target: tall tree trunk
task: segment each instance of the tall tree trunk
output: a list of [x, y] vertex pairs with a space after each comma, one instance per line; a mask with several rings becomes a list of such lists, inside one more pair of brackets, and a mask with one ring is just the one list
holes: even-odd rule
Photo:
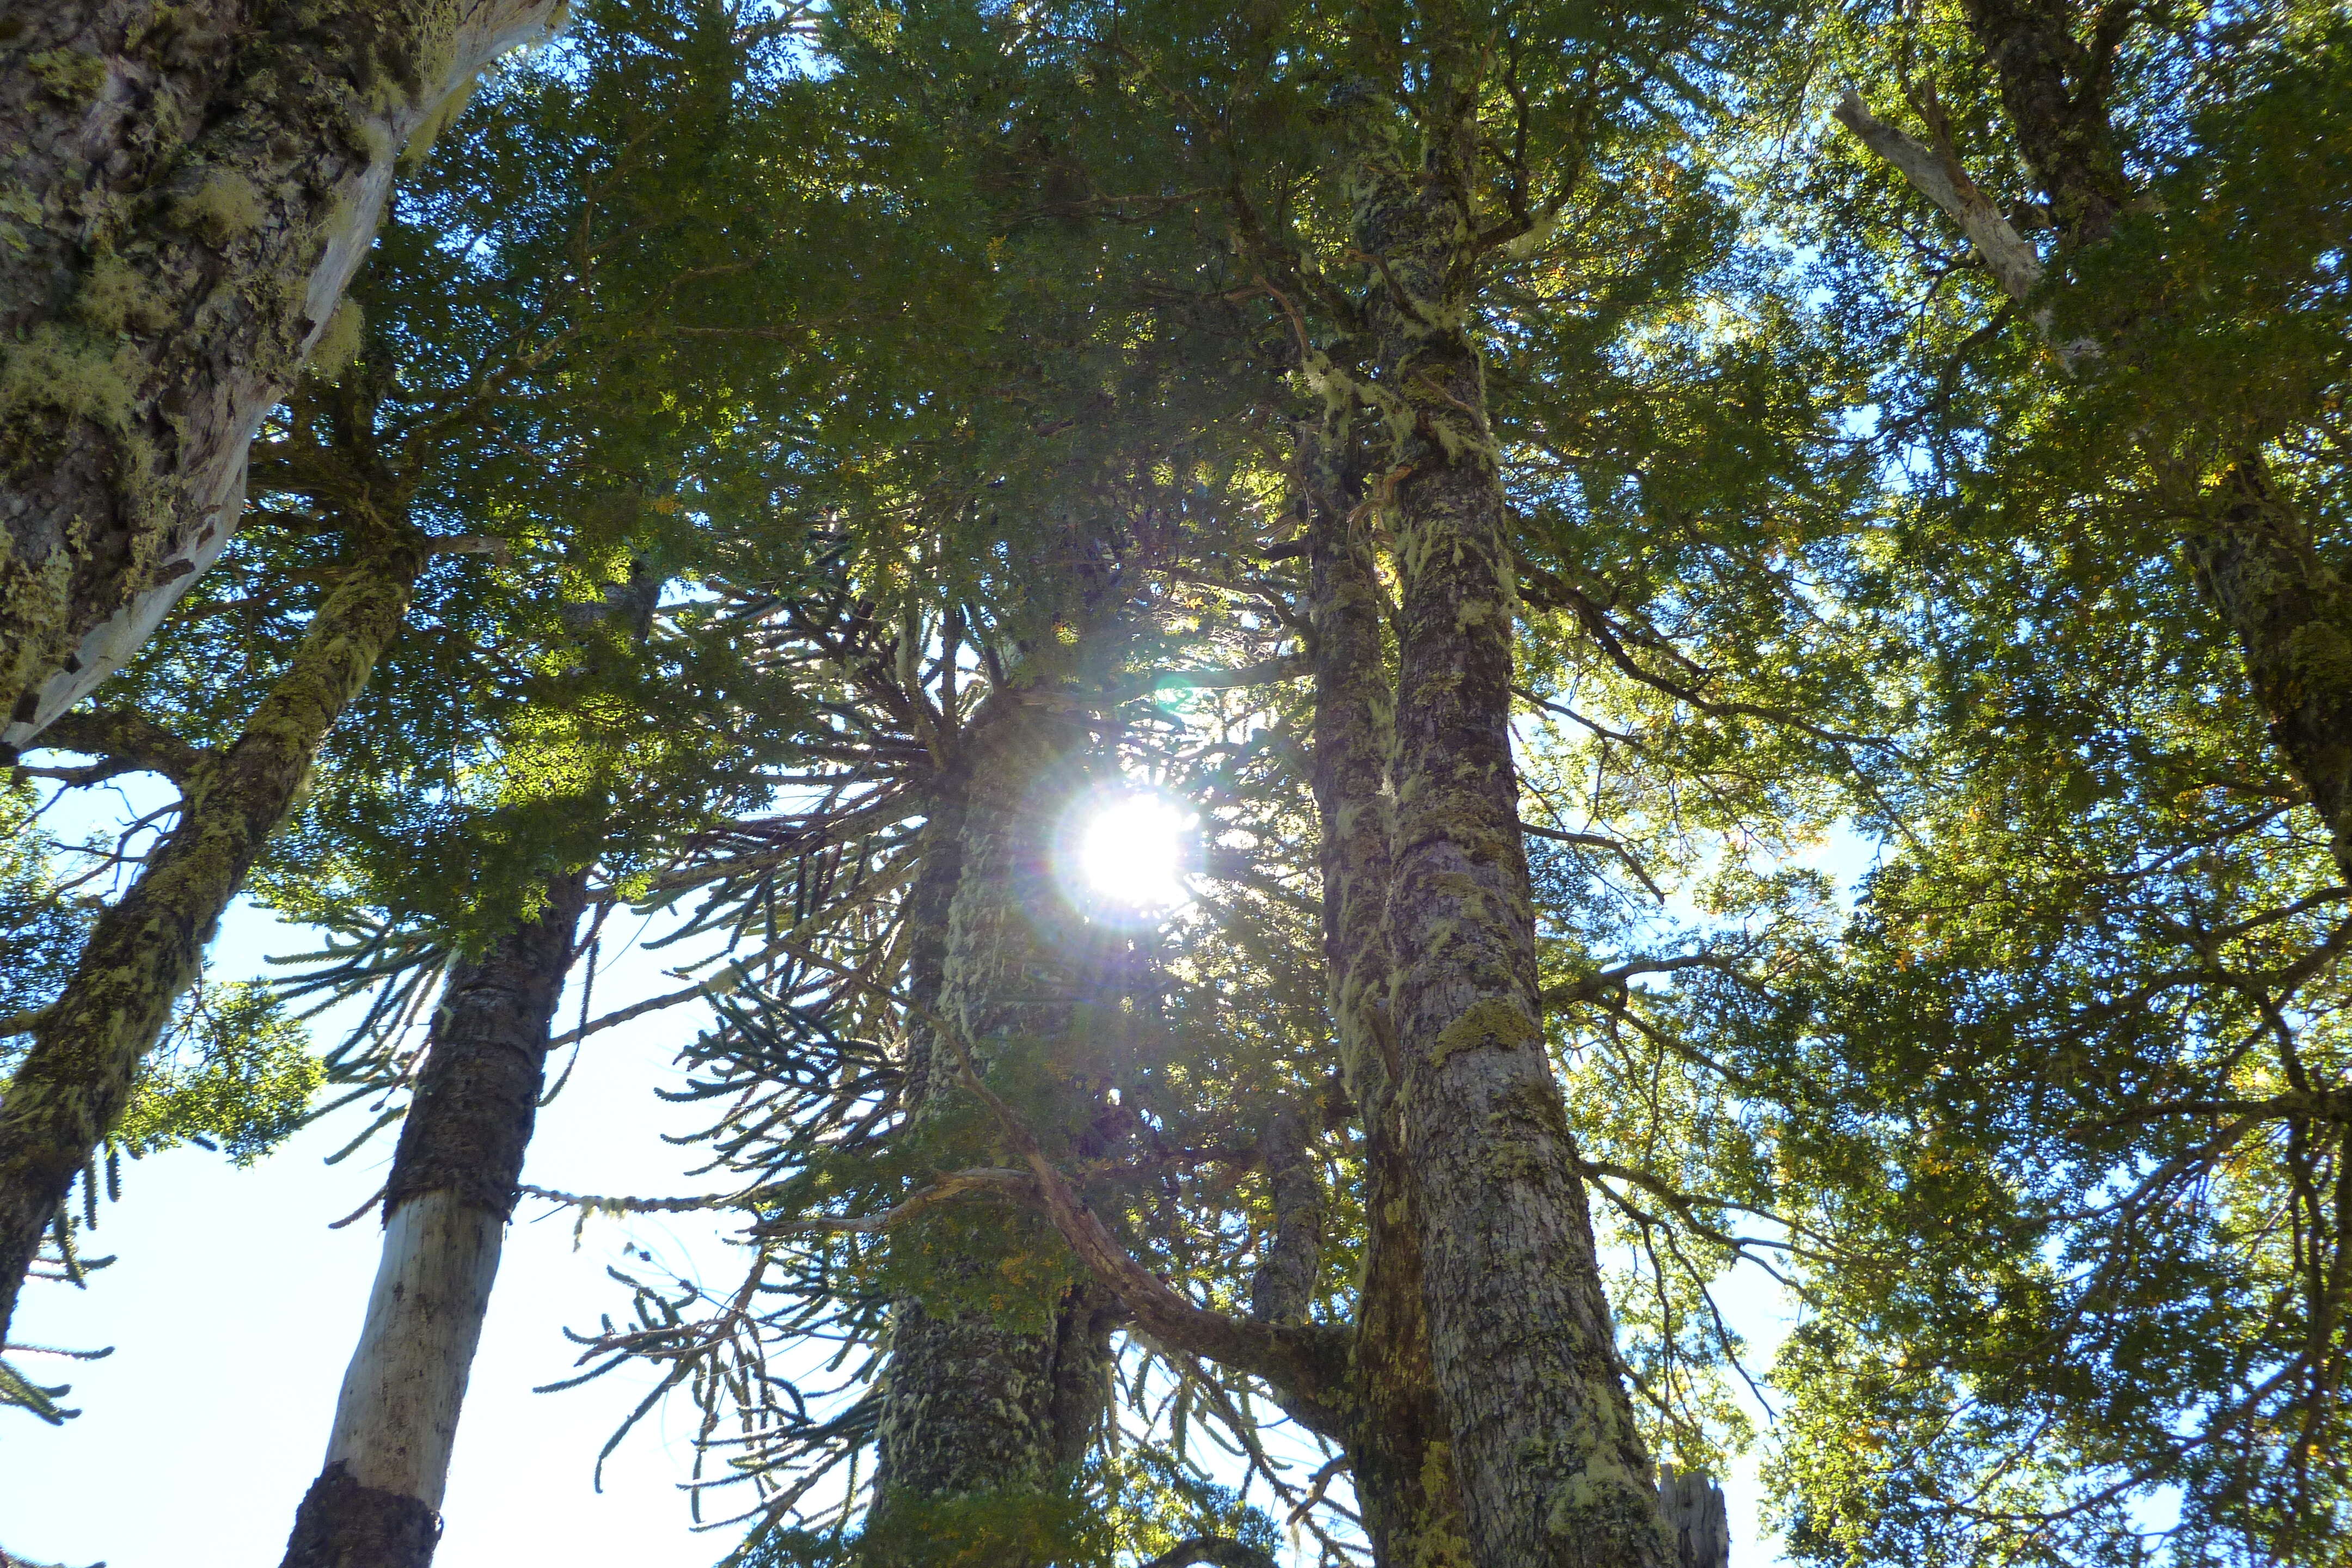
[[0, 745], [19, 748], [134, 654], [186, 586], [223, 549], [243, 510], [247, 448], [261, 416], [287, 394], [372, 242], [399, 153], [436, 114], [455, 107], [489, 60], [547, 27], [560, 0], [0, 0], [0, 184], [10, 193], [0, 243]]
[[575, 871], [550, 879], [542, 911], [498, 940], [484, 954], [455, 963], [434, 1022], [422, 1074], [396, 1149], [384, 1198], [384, 1247], [359, 1342], [341, 1386], [324, 1466], [298, 1509], [284, 1568], [425, 1568], [434, 1554], [455, 1433], [543, 1084], [545, 1058], [585, 897], [586, 873]]
[[1313, 736], [1313, 782], [1319, 820], [1324, 942], [1330, 1005], [1349, 1088], [1365, 1131], [1367, 1256], [1350, 1352], [1349, 1455], [1361, 1514], [1378, 1568], [1468, 1568], [1460, 1503], [1429, 1355], [1417, 1210], [1399, 1126], [1394, 1037], [1388, 1022], [1389, 949], [1383, 926], [1391, 874], [1391, 807], [1384, 785], [1394, 726], [1383, 637], [1387, 607], [1361, 515], [1363, 483], [1349, 413], [1335, 411], [1302, 432], [1316, 700]]
[[1402, 603], [1393, 781], [1397, 810], [1388, 917], [1402, 1138], [1418, 1205], [1425, 1306], [1435, 1382], [1447, 1419], [1472, 1559], [1482, 1568], [1659, 1568], [1667, 1559], [1651, 1462], [1633, 1414], [1600, 1273], [1578, 1154], [1549, 1062], [1536, 984], [1534, 925], [1509, 731], [1516, 579], [1481, 358], [1471, 337], [1482, 46], [1458, 11], [1433, 15], [1428, 74], [1419, 95], [1420, 160], [1408, 166], [1389, 139], [1370, 136], [1358, 163], [1357, 247], [1380, 259], [1382, 286], [1369, 290], [1380, 382], [1395, 404], [1393, 467], [1382, 481], [1396, 545]]
[[290, 812], [324, 737], [399, 629], [425, 553], [425, 540], [406, 524], [378, 524], [352, 530], [356, 560], [320, 605], [292, 662], [226, 752], [173, 756], [171, 738], [125, 714], [76, 720], [75, 737], [97, 745], [119, 739], [151, 752], [141, 759], [180, 775], [181, 819], [128, 891], [98, 920], [67, 987], [37, 1025], [33, 1046], [0, 1099], [0, 1342], [39, 1241], [80, 1173], [125, 1108], [135, 1071], [162, 1033], [174, 1002], [198, 974], [205, 946], [268, 840]]
[[1730, 1536], [1726, 1500], [1720, 1489], [1705, 1474], [1660, 1466], [1660, 1508], [1671, 1547], [1669, 1561], [1673, 1568], [1728, 1568]]
[[[1092, 1282], [1052, 1289], [1053, 1300], [1009, 1300], [1001, 1310], [898, 1301], [879, 1421], [876, 1499], [866, 1535], [867, 1560], [878, 1564], [952, 1563], [1021, 1568], [1031, 1560], [1021, 1535], [1052, 1505], [1099, 1426], [1108, 1403], [1115, 1298]], [[954, 839], [950, 898], [928, 862], [917, 889], [918, 920], [947, 913], [944, 936], [918, 928], [910, 976], [919, 1006], [912, 1058], [927, 1075], [914, 1095], [918, 1131], [970, 1108], [957, 1053], [920, 1016], [930, 1005], [961, 1033], [983, 1077], [1015, 1052], [1062, 1040], [1087, 972], [1086, 942], [1054, 873], [1054, 836], [1064, 808], [1077, 791], [1086, 731], [1032, 690], [1012, 688], [994, 693], [975, 714], [928, 834], [944, 828]], [[960, 1259], [947, 1268], [993, 1274], [993, 1259]], [[996, 1293], [1019, 1298], [1022, 1286], [999, 1279]]]

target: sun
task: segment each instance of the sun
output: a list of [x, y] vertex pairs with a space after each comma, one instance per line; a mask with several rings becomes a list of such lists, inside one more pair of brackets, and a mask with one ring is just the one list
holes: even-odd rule
[[1088, 890], [1102, 902], [1138, 911], [1164, 910], [1185, 902], [1192, 896], [1185, 881], [1195, 818], [1174, 802], [1156, 794], [1132, 791], [1101, 798], [1082, 820], [1077, 845], [1077, 869]]

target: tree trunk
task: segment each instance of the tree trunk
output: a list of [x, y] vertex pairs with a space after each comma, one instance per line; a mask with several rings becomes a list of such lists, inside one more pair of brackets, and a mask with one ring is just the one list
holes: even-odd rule
[[1534, 925], [1509, 730], [1516, 579], [1481, 358], [1472, 338], [1480, 48], [1459, 15], [1433, 16], [1428, 78], [1419, 95], [1420, 164], [1407, 168], [1387, 138], [1371, 137], [1358, 162], [1358, 249], [1382, 259], [1381, 286], [1370, 290], [1377, 365], [1400, 435], [1384, 488], [1397, 549], [1402, 608], [1393, 778], [1396, 809], [1389, 920], [1402, 1138], [1419, 1208], [1424, 1301], [1435, 1382], [1445, 1414], [1472, 1559], [1482, 1568], [1661, 1568], [1667, 1559], [1652, 1465], [1633, 1415], [1599, 1268], [1578, 1155], [1548, 1058], [1536, 983]]
[[[2352, 595], [2319, 553], [2305, 519], [2258, 454], [2248, 453], [2205, 494], [2183, 537], [2183, 553], [2197, 581], [2239, 641], [2248, 682], [2271, 723], [2272, 736], [2327, 827], [2338, 868], [2352, 876]], [[1963, 14], [2000, 87], [2003, 104], [2025, 158], [2049, 196], [2063, 253], [2086, 249], [2109, 239], [2133, 193], [2108, 110], [2112, 57], [2075, 38], [2076, 10], [2051, 0], [1968, 0]], [[2161, 470], [2180, 466], [2168, 453], [2152, 449], [2150, 462]]]
[[1344, 1071], [1365, 1132], [1367, 1257], [1350, 1351], [1349, 1457], [1363, 1523], [1379, 1568], [1468, 1568], [1460, 1501], [1429, 1357], [1416, 1205], [1399, 1129], [1393, 1038], [1387, 1021], [1390, 957], [1383, 924], [1391, 874], [1391, 810], [1383, 784], [1394, 726], [1383, 638], [1387, 609], [1361, 517], [1362, 479], [1349, 415], [1337, 411], [1303, 433], [1316, 692], [1312, 778], [1319, 819], [1324, 942], [1330, 1005]]
[[2000, 84], [2004, 108], [2019, 135], [2021, 149], [2051, 199], [2051, 215], [2066, 250], [2097, 243], [2108, 237], [2128, 198], [2128, 175], [2107, 116], [2113, 55], [2097, 53], [2074, 37], [2074, 26], [2084, 11], [2068, 0], [1964, 0], [1962, 11]]
[[2270, 722], [2270, 732], [2329, 832], [2338, 868], [2352, 878], [2352, 595], [2336, 573], [2321, 558], [2304, 519], [2257, 456], [2231, 468], [2209, 500], [2208, 515], [2188, 534], [2183, 551], [2199, 584], [2238, 638], [2249, 683]]
[[[990, 1286], [1006, 1299], [1000, 1311], [904, 1300], [898, 1303], [878, 1427], [879, 1461], [866, 1539], [866, 1560], [878, 1563], [963, 1563], [1019, 1568], [1031, 1558], [1025, 1541], [1084, 1455], [1107, 1410], [1116, 1299], [1097, 1284], [1048, 1285], [1054, 1298], [1024, 1300], [1016, 1269]], [[918, 928], [909, 976], [918, 1007], [911, 1059], [926, 1075], [911, 1096], [919, 1132], [971, 1108], [956, 1051], [921, 1016], [933, 1007], [963, 1036], [983, 1077], [1021, 1050], [1061, 1042], [1088, 970], [1084, 936], [1054, 875], [1054, 837], [1064, 808], [1078, 786], [1085, 729], [1016, 687], [992, 695], [961, 740], [963, 753], [928, 834], [943, 827], [954, 837], [951, 898], [943, 900], [930, 863], [918, 884], [918, 920], [947, 910], [946, 940]], [[996, 1274], [997, 1258], [959, 1258], [942, 1267], [961, 1273], [950, 1286]]]
[[1719, 1488], [1703, 1473], [1679, 1471], [1669, 1466], [1660, 1466], [1660, 1510], [1673, 1551], [1669, 1559], [1673, 1568], [1729, 1568], [1729, 1530], [1726, 1500]]
[[[0, 1342], [41, 1237], [94, 1152], [125, 1109], [134, 1073], [162, 1033], [175, 1001], [199, 973], [205, 946], [269, 837], [289, 816], [329, 727], [364, 685], [376, 660], [398, 631], [424, 557], [424, 539], [404, 525], [354, 531], [358, 559], [320, 605], [289, 667], [226, 752], [190, 755], [179, 771], [183, 799], [180, 820], [129, 890], [101, 915], [63, 993], [42, 1017], [31, 1048], [0, 1100]], [[116, 715], [115, 727], [136, 727], [138, 721]]]
[[384, 1247], [360, 1339], [341, 1387], [324, 1466], [299, 1508], [284, 1568], [425, 1568], [434, 1554], [454, 1436], [544, 1079], [544, 1062], [585, 896], [586, 875], [578, 871], [550, 879], [545, 908], [476, 957], [453, 965], [386, 1185]]
[[135, 653], [185, 587], [223, 549], [242, 512], [247, 448], [262, 414], [289, 392], [372, 242], [398, 154], [416, 132], [461, 100], [487, 62], [548, 26], [559, 0], [196, 0], [167, 6], [149, 0], [0, 0], [0, 745], [20, 748]]

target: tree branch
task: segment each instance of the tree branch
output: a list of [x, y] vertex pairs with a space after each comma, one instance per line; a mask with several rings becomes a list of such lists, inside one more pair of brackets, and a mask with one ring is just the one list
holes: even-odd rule
[[1880, 159], [1895, 167], [1911, 186], [1957, 222], [2009, 297], [2022, 300], [2041, 280], [2043, 271], [2039, 255], [1963, 172], [1949, 146], [1931, 148], [1894, 125], [1874, 118], [1856, 90], [1849, 89], [1832, 114]]
[[961, 1084], [991, 1112], [1003, 1135], [1035, 1177], [1038, 1205], [1078, 1258], [1128, 1307], [1137, 1327], [1159, 1341], [1265, 1381], [1287, 1411], [1312, 1431], [1341, 1441], [1347, 1425], [1332, 1398], [1344, 1373], [1346, 1350], [1340, 1333], [1318, 1325], [1268, 1325], [1237, 1320], [1194, 1304], [1137, 1261], [1087, 1205], [1013, 1108], [982, 1081], [973, 1063], [969, 1041], [956, 1024], [850, 969], [783, 938], [773, 944], [810, 965], [831, 971], [855, 985], [882, 993], [921, 1016], [955, 1053]]
[[41, 734], [40, 747], [74, 752], [107, 758], [110, 763], [128, 764], [108, 772], [98, 769], [79, 770], [104, 777], [130, 770], [152, 771], [184, 787], [210, 754], [147, 718], [126, 710], [103, 709], [66, 713], [51, 722]]

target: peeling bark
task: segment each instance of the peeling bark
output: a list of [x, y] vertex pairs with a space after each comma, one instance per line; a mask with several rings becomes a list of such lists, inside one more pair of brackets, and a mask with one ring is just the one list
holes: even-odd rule
[[[451, 970], [385, 1190], [385, 1242], [359, 1342], [342, 1384], [323, 1469], [299, 1508], [284, 1568], [424, 1568], [433, 1554], [456, 1430], [543, 1083], [546, 1054], [586, 893], [584, 872], [551, 878], [542, 911]], [[409, 1521], [394, 1531], [383, 1521]]]
[[20, 748], [135, 653], [190, 582], [220, 553], [242, 513], [247, 447], [261, 415], [286, 395], [371, 244], [400, 151], [465, 93], [490, 59], [547, 29], [560, 0], [202, 0], [169, 5], [145, 0], [76, 5], [6, 0], [0, 8], [0, 745]]
[[268, 838], [291, 812], [325, 733], [362, 687], [400, 626], [425, 554], [424, 539], [404, 524], [355, 528], [357, 560], [320, 605], [292, 661], [231, 747], [187, 765], [180, 819], [128, 891], [101, 915], [62, 994], [44, 1015], [31, 1048], [0, 1100], [0, 1339], [42, 1235], [95, 1150], [126, 1108], [133, 1075], [166, 1025], [173, 1003], [199, 973], [205, 948]]
[[1420, 147], [1398, 146], [1381, 113], [1357, 158], [1357, 248], [1382, 261], [1369, 300], [1378, 374], [1394, 438], [1386, 490], [1402, 596], [1392, 779], [1396, 805], [1388, 924], [1402, 1136], [1417, 1204], [1431, 1360], [1447, 1424], [1472, 1559], [1483, 1568], [1663, 1568], [1667, 1557], [1651, 1461], [1634, 1420], [1604, 1296], [1578, 1154], [1546, 1050], [1536, 983], [1535, 932], [1509, 730], [1516, 578], [1480, 354], [1472, 336], [1481, 50], [1459, 14], [1433, 17], [1427, 78], [1416, 96]]

